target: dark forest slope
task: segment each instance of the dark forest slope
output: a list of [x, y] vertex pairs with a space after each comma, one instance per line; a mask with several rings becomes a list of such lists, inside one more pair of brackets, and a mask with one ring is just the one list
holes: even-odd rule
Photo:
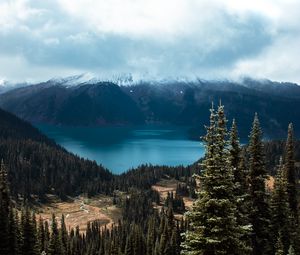
[[8, 170], [11, 192], [14, 196], [21, 195], [28, 198], [32, 195], [38, 195], [41, 199], [48, 193], [56, 194], [63, 198], [68, 195], [73, 195], [85, 192], [108, 192], [107, 181], [112, 180], [112, 175], [109, 171], [89, 160], [83, 159], [68, 152], [60, 146], [56, 145], [54, 141], [50, 140], [27, 122], [21, 120], [15, 116], [0, 109], [0, 156], [3, 160]]

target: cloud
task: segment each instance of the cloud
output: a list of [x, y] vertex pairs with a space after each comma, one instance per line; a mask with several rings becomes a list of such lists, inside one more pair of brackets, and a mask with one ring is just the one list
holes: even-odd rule
[[159, 78], [180, 76], [208, 78], [234, 78], [245, 75], [262, 78], [300, 82], [300, 64], [296, 59], [299, 54], [300, 30], [300, 18], [297, 12], [300, 6], [297, 0], [286, 0], [247, 1], [229, 0], [120, 0], [2, 0], [0, 4], [0, 78], [12, 80], [38, 80], [90, 71], [96, 75], [124, 73], [132, 73], [138, 75], [147, 74]]

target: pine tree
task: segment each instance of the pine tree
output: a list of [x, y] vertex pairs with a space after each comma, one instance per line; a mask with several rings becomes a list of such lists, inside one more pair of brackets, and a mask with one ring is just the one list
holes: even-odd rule
[[[287, 253], [290, 245], [290, 231], [291, 227], [290, 223], [290, 210], [288, 200], [287, 185], [287, 181], [283, 173], [283, 163], [281, 158], [280, 162], [275, 180], [274, 189], [272, 196], [271, 204], [272, 214], [272, 232], [274, 235], [273, 240], [275, 241], [280, 239], [281, 244], [284, 255]], [[284, 238], [281, 237], [284, 236]]]
[[125, 250], [124, 254], [127, 255], [131, 255], [135, 254], [133, 252], [132, 235], [129, 235], [127, 238], [126, 243]]
[[183, 250], [183, 254], [190, 255], [202, 254], [205, 255], [231, 254], [246, 254], [244, 248], [245, 245], [240, 241], [241, 233], [236, 221], [235, 212], [236, 208], [235, 204], [233, 174], [230, 165], [228, 152], [226, 146], [226, 119], [224, 113], [224, 109], [221, 104], [218, 109], [217, 116], [213, 108], [211, 109], [210, 124], [207, 128], [207, 133], [204, 139], [206, 152], [203, 164], [203, 175], [201, 178], [201, 190], [198, 195], [198, 199], [194, 203], [192, 211], [186, 214], [190, 223], [190, 229], [185, 234], [185, 240], [182, 245]]
[[168, 236], [168, 227], [167, 222], [164, 227], [163, 233], [162, 234], [160, 238], [159, 250], [159, 254], [162, 255], [168, 255], [170, 249], [168, 241], [169, 237]]
[[42, 219], [40, 215], [38, 223], [37, 238], [39, 249], [39, 253], [42, 253], [42, 251], [45, 251], [45, 233], [44, 224]]
[[10, 204], [9, 214], [8, 231], [9, 250], [9, 254], [19, 254], [18, 239], [16, 238], [20, 237], [18, 235], [18, 222], [16, 222], [16, 214], [14, 210]]
[[63, 254], [68, 254], [68, 233], [66, 228], [64, 215], [62, 215], [61, 220], [61, 227], [59, 231], [59, 237], [61, 241], [62, 245], [62, 250]]
[[37, 244], [37, 240], [35, 222], [35, 218], [31, 213], [27, 205], [25, 207], [22, 212], [21, 222], [22, 226], [22, 245], [21, 249], [22, 255], [35, 255], [40, 253], [38, 253]]
[[8, 225], [9, 221], [9, 217], [10, 199], [8, 185], [6, 168], [2, 159], [0, 167], [0, 241], [0, 254], [8, 254], [9, 250], [9, 227]]
[[62, 247], [62, 243], [60, 238], [58, 229], [57, 224], [57, 222], [54, 214], [52, 214], [51, 234], [50, 243], [49, 242], [48, 253], [50, 255], [63, 255]]
[[147, 240], [146, 248], [147, 250], [147, 255], [153, 255], [153, 253], [155, 242], [155, 221], [153, 217], [152, 216], [148, 222]]
[[284, 166], [284, 174], [287, 181], [286, 184], [287, 185], [286, 190], [287, 188], [289, 206], [291, 214], [291, 227], [290, 234], [291, 244], [295, 250], [296, 253], [300, 253], [300, 236], [299, 221], [299, 217], [297, 196], [297, 184], [295, 167], [294, 152], [294, 141], [293, 126], [291, 122], [288, 127], [288, 135], [286, 143], [285, 151]]
[[281, 234], [280, 234], [277, 239], [277, 241], [275, 245], [275, 255], [285, 255], [286, 253], [284, 251], [284, 247], [282, 242], [282, 238]]
[[174, 228], [172, 232], [171, 238], [170, 241], [170, 254], [173, 255], [178, 255], [180, 254], [180, 250], [178, 237], [177, 230]]
[[235, 186], [235, 194], [236, 192], [238, 196], [244, 196], [246, 193], [247, 189], [246, 178], [245, 169], [242, 168], [242, 150], [240, 145], [239, 140], [238, 132], [236, 122], [237, 121], [233, 120], [231, 129], [230, 133], [229, 150], [230, 156], [229, 154], [230, 163], [233, 169], [234, 180]]
[[17, 255], [21, 254], [22, 240], [21, 225], [19, 217], [17, 211], [15, 214], [15, 223], [16, 227], [15, 232], [15, 237], [17, 242], [16, 245], [16, 250], [15, 254]]
[[48, 221], [45, 221], [44, 224], [45, 239], [44, 240], [44, 250], [48, 255], [48, 249], [50, 241], [50, 234]]
[[284, 166], [284, 173], [287, 180], [287, 188], [289, 203], [290, 208], [295, 220], [298, 222], [298, 210], [297, 195], [296, 180], [294, 155], [294, 144], [293, 125], [290, 123], [288, 127], [288, 135], [286, 144]]
[[247, 192], [246, 172], [245, 170], [246, 168], [244, 163], [244, 159], [242, 155], [242, 150], [240, 145], [239, 140], [238, 132], [236, 123], [234, 118], [232, 125], [230, 133], [229, 148], [229, 156], [230, 164], [233, 170], [234, 182], [234, 195], [236, 198], [236, 203], [237, 209], [236, 211], [237, 223], [240, 227], [242, 234], [243, 232], [242, 238], [245, 242], [246, 247], [245, 247], [248, 251], [251, 249], [250, 246], [251, 240], [250, 242], [251, 225], [249, 219], [249, 196]]
[[265, 167], [263, 149], [263, 144], [261, 138], [262, 134], [259, 121], [257, 114], [256, 113], [253, 123], [252, 130], [250, 135], [249, 152], [250, 156], [249, 163], [249, 174], [250, 194], [251, 204], [250, 221], [252, 225], [253, 230], [252, 237], [253, 255], [269, 255], [272, 251], [270, 232], [270, 210], [268, 202], [268, 196], [265, 185], [265, 181], [268, 177]]

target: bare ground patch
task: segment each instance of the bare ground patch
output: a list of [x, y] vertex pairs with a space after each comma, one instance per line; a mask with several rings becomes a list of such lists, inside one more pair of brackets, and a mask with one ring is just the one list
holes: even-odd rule
[[58, 221], [60, 221], [62, 213], [64, 215], [67, 228], [69, 230], [78, 226], [83, 233], [86, 229], [87, 222], [98, 221], [104, 226], [106, 225], [108, 228], [112, 226], [112, 224], [116, 223], [121, 216], [120, 208], [114, 206], [111, 198], [106, 196], [99, 196], [89, 199], [81, 196], [75, 198], [70, 201], [66, 202], [57, 201], [54, 199], [46, 205], [42, 205], [37, 208], [38, 212], [37, 217], [41, 216], [43, 220], [46, 220], [50, 222], [53, 213], [55, 214]]
[[[173, 179], [164, 179], [152, 186], [152, 189], [157, 191], [158, 192], [160, 196], [161, 201], [162, 205], [167, 197], [168, 192], [173, 192], [175, 195], [176, 191], [177, 185], [181, 183], [182, 185], [183, 183], [177, 180]], [[194, 199], [193, 199], [189, 197], [183, 197], [186, 209], [190, 210], [192, 207], [192, 206]], [[178, 218], [182, 217], [182, 214], [175, 214], [176, 218]], [[156, 208], [160, 209], [163, 206], [156, 206]]]

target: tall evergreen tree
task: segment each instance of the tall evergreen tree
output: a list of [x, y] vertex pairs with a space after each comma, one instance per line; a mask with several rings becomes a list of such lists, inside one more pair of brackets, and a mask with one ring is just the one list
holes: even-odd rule
[[36, 227], [35, 222], [35, 218], [31, 213], [27, 205], [25, 207], [22, 212], [22, 217], [21, 221], [22, 227], [22, 247], [21, 249], [22, 255], [35, 255], [39, 254], [37, 244]]
[[49, 245], [48, 250], [48, 254], [51, 255], [63, 255], [62, 244], [61, 238], [60, 238], [58, 229], [57, 224], [57, 222], [54, 214], [52, 215], [51, 232], [51, 236]]
[[7, 177], [7, 171], [2, 159], [0, 167], [0, 241], [0, 254], [8, 254], [9, 250], [9, 224], [8, 226], [9, 220], [10, 198], [9, 193]]
[[62, 215], [61, 220], [61, 227], [59, 231], [59, 237], [61, 241], [62, 245], [62, 250], [63, 254], [68, 254], [68, 233], [66, 228], [65, 219], [64, 215]]
[[242, 158], [242, 150], [240, 145], [237, 127], [235, 119], [234, 119], [232, 123], [232, 126], [230, 131], [229, 150], [230, 156], [229, 154], [230, 163], [233, 169], [234, 180], [235, 186], [235, 192], [236, 192], [238, 196], [243, 196], [245, 195], [247, 190], [246, 179], [246, 172], [245, 174], [246, 169], [243, 169], [241, 164]]
[[37, 234], [37, 238], [39, 249], [39, 253], [43, 253], [41, 252], [45, 251], [45, 232], [44, 225], [43, 221], [41, 217], [39, 217], [38, 224]]
[[291, 122], [288, 127], [288, 133], [285, 150], [284, 165], [284, 175], [286, 179], [286, 187], [288, 195], [288, 202], [291, 214], [291, 227], [290, 234], [291, 244], [295, 250], [296, 253], [300, 253], [300, 239], [299, 218], [297, 194], [297, 186], [296, 173], [294, 155], [294, 141], [293, 126]]
[[9, 215], [9, 220], [8, 225], [9, 223], [8, 230], [9, 248], [9, 254], [19, 254], [18, 238], [20, 238], [19, 233], [18, 235], [19, 231], [18, 221], [16, 221], [17, 213], [13, 208], [14, 207], [10, 206]]
[[247, 254], [244, 244], [240, 241], [241, 233], [236, 221], [235, 212], [236, 208], [235, 204], [233, 175], [228, 158], [229, 157], [226, 145], [226, 120], [224, 112], [224, 107], [220, 105], [216, 114], [213, 108], [211, 109], [210, 124], [207, 128], [207, 133], [204, 139], [206, 152], [203, 164], [203, 175], [201, 178], [201, 190], [191, 212], [187, 213], [188, 220], [190, 221], [190, 229], [185, 234], [185, 240], [182, 245], [183, 250], [183, 254], [190, 255], [202, 254], [203, 255], [233, 254]]
[[147, 255], [153, 255], [154, 248], [155, 244], [155, 221], [153, 217], [152, 216], [148, 222], [147, 238], [146, 247], [147, 251]]
[[242, 237], [241, 238], [245, 243], [247, 250], [251, 250], [251, 243], [250, 239], [251, 229], [251, 225], [249, 219], [249, 196], [247, 192], [246, 172], [246, 168], [244, 162], [244, 158], [242, 154], [242, 151], [239, 140], [238, 131], [235, 119], [233, 119], [232, 126], [230, 131], [229, 146], [229, 158], [230, 164], [233, 170], [234, 184], [234, 193], [237, 210], [236, 211], [237, 224], [239, 225], [242, 233]]
[[287, 180], [287, 188], [289, 203], [290, 208], [294, 218], [298, 223], [298, 207], [297, 196], [296, 177], [295, 170], [294, 149], [294, 143], [293, 126], [291, 122], [288, 127], [288, 135], [286, 143], [285, 155], [284, 164], [284, 173]]
[[291, 239], [290, 230], [291, 230], [290, 211], [288, 200], [287, 186], [287, 182], [285, 177], [283, 173], [283, 163], [281, 158], [276, 177], [275, 179], [274, 190], [272, 194], [271, 206], [272, 212], [272, 232], [274, 236], [273, 239], [274, 243], [280, 239], [281, 244], [283, 252], [283, 254], [287, 254], [290, 244], [290, 237]]
[[268, 177], [265, 167], [262, 138], [261, 138], [262, 134], [259, 121], [257, 114], [256, 114], [254, 119], [252, 128], [250, 136], [249, 151], [250, 156], [249, 163], [249, 174], [250, 194], [251, 204], [250, 221], [252, 225], [253, 230], [252, 237], [253, 255], [267, 255], [272, 253], [272, 245], [270, 234], [270, 209], [268, 200], [268, 196], [265, 185], [265, 182]]
[[275, 255], [285, 255], [286, 253], [284, 251], [284, 246], [282, 242], [282, 235], [280, 234], [277, 239], [277, 241], [275, 245]]

